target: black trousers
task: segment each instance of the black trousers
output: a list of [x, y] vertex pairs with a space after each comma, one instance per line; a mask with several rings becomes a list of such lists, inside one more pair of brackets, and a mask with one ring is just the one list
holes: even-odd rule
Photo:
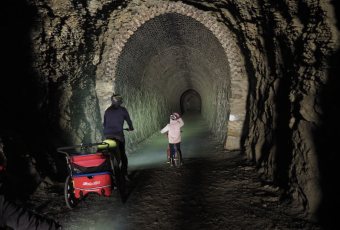
[[114, 135], [109, 135], [111, 136], [106, 136], [106, 139], [112, 139], [116, 141], [118, 145], [119, 150], [119, 154], [116, 150], [115, 155], [115, 156], [119, 162], [121, 159], [124, 170], [124, 174], [127, 174], [128, 162], [128, 160], [125, 149], [125, 140], [124, 136]]
[[175, 145], [180, 155], [181, 162], [182, 160], [182, 155], [180, 146], [180, 142], [178, 143], [173, 144], [169, 143], [170, 151], [170, 161], [172, 164], [173, 160], [173, 153], [172, 155]]
[[0, 228], [7, 226], [12, 228], [16, 230], [53, 230], [57, 229], [57, 224], [53, 220], [45, 218], [39, 215], [24, 208], [20, 207], [13, 203], [9, 201], [2, 195], [0, 195]]

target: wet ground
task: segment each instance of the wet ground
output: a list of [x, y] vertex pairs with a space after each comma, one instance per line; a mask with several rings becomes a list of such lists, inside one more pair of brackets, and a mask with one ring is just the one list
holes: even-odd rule
[[73, 210], [68, 209], [65, 204], [63, 190], [63, 184], [43, 183], [27, 205], [43, 214], [60, 221], [66, 229], [79, 230], [103, 230], [158, 229], [213, 230], [217, 229], [250, 230], [278, 229], [282, 230], [295, 229], [322, 229], [302, 218], [304, 215], [287, 202], [280, 201], [280, 190], [261, 181], [260, 176], [256, 171], [238, 151], [226, 151], [216, 141], [213, 134], [209, 132], [203, 119], [198, 115], [187, 115], [182, 117], [186, 125], [182, 128], [182, 148], [185, 164], [179, 168], [170, 167], [166, 162], [166, 156], [167, 140], [165, 135], [157, 134], [128, 156], [131, 181], [127, 184], [128, 188], [128, 196], [126, 201], [123, 205], [116, 196], [108, 197], [91, 194]]

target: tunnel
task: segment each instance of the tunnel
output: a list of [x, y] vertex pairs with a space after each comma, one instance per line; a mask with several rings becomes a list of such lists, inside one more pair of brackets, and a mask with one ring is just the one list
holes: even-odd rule
[[[181, 95], [188, 90], [197, 91], [201, 98], [202, 102], [201, 112], [209, 124], [210, 128], [216, 132], [222, 143], [226, 142], [227, 135], [228, 119], [232, 105], [232, 99], [231, 80], [235, 73], [231, 73], [231, 69], [226, 51], [219, 40], [213, 32], [223, 34], [223, 30], [212, 25], [216, 22], [209, 18], [211, 27], [207, 28], [203, 23], [189, 16], [173, 12], [175, 8], [167, 13], [159, 14], [145, 21], [128, 39], [120, 51], [115, 44], [108, 52], [113, 53], [120, 52], [118, 60], [108, 64], [105, 79], [113, 79], [103, 82], [102, 78], [95, 84], [99, 92], [102, 84], [113, 84], [113, 90], [125, 96], [124, 102], [130, 109], [139, 130], [143, 130], [143, 135], [137, 135], [136, 139], [131, 139], [131, 143], [138, 143], [143, 138], [149, 136], [162, 126], [172, 111], [181, 111]], [[109, 66], [116, 65], [115, 71], [111, 74]], [[110, 95], [103, 94], [99, 96], [109, 98]], [[236, 148], [241, 144], [234, 141]], [[245, 80], [243, 89], [246, 89], [247, 85]], [[242, 117], [242, 113], [238, 113], [236, 117]], [[191, 7], [186, 14], [190, 15]], [[142, 105], [143, 111], [139, 110]]]
[[184, 113], [189, 111], [201, 112], [201, 103], [202, 103], [200, 95], [197, 91], [193, 90], [186, 90], [181, 96], [180, 104], [181, 106], [181, 112]]
[[[339, 190], [336, 185], [339, 158], [337, 142], [339, 138], [338, 106], [339, 92], [339, 5], [338, 1], [291, 0], [197, 1], [193, 0], [173, 1], [139, 0], [73, 0], [41, 1], [21, 0], [15, 3], [7, 2], [1, 9], [1, 16], [4, 22], [3, 71], [0, 82], [2, 115], [0, 133], [13, 175], [19, 178], [19, 169], [24, 171], [26, 176], [21, 180], [30, 185], [27, 193], [33, 193], [35, 188], [46, 176], [56, 181], [64, 177], [62, 160], [55, 150], [58, 146], [103, 141], [102, 125], [104, 112], [110, 105], [110, 97], [117, 92], [123, 96], [123, 106], [128, 109], [136, 130], [126, 138], [128, 154], [134, 154], [134, 150], [147, 141], [167, 123], [172, 112], [177, 112], [184, 116], [189, 113], [199, 114], [208, 125], [208, 129], [216, 135], [216, 141], [224, 150], [241, 152], [256, 169], [262, 180], [279, 187], [282, 191], [282, 199], [291, 201], [310, 218], [326, 224], [336, 216]], [[12, 163], [15, 159], [21, 159], [19, 164]]]

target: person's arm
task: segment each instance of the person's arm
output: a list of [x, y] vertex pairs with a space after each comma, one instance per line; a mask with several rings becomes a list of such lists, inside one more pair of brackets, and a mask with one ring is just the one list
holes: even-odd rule
[[128, 111], [126, 109], [125, 119], [129, 127], [129, 131], [134, 131], [134, 130], [131, 119], [130, 118]]
[[160, 132], [163, 134], [167, 132], [168, 130], [169, 132], [169, 128], [168, 125], [164, 127]]
[[179, 117], [178, 122], [180, 125], [180, 127], [184, 126], [184, 122], [181, 117], [180, 119]]

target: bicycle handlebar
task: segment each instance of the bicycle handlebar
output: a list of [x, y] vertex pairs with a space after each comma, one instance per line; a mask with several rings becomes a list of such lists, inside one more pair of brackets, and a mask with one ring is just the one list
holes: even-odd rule
[[64, 150], [74, 149], [79, 148], [84, 148], [96, 146], [101, 145], [109, 145], [105, 142], [100, 142], [102, 143], [94, 143], [84, 144], [72, 146], [63, 147], [57, 148], [57, 151]]
[[[67, 150], [79, 148], [85, 148], [101, 145], [110, 145], [105, 142], [101, 142], [99, 143], [94, 143], [84, 144], [72, 146], [69, 146], [57, 148], [57, 151], [63, 150]], [[130, 131], [129, 128], [125, 128], [122, 130], [129, 131]]]
[[[79, 148], [85, 148], [101, 145], [108, 145], [109, 147], [109, 144], [105, 142], [101, 142], [99, 143], [94, 143], [84, 144], [72, 146], [61, 147], [57, 148], [57, 151], [60, 152], [62, 150], [67, 150]], [[130, 131], [129, 128], [125, 128], [122, 130], [129, 131]]]

